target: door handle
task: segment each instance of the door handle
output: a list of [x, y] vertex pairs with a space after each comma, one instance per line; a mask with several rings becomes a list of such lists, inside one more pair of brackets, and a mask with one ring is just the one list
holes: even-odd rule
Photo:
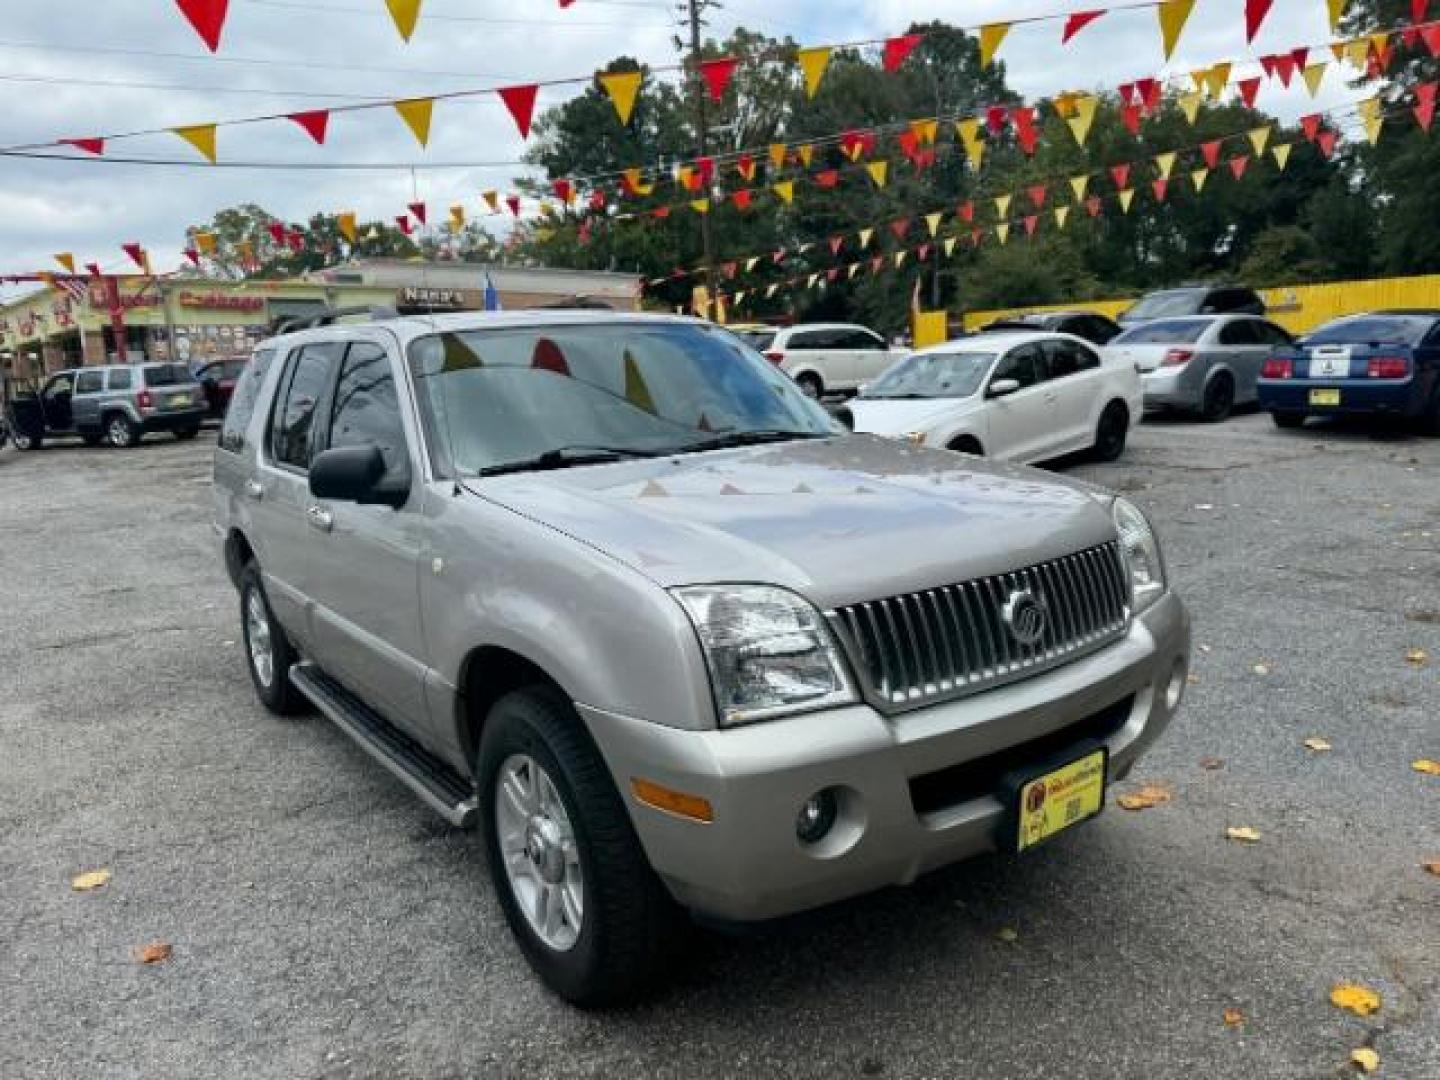
[[321, 506], [310, 506], [306, 512], [308, 521], [311, 526], [322, 532], [329, 532], [333, 528], [334, 520], [333, 513]]
[[246, 481], [244, 488], [246, 495], [253, 500], [259, 500], [263, 498], [264, 492], [264, 488], [263, 484], [256, 480], [252, 479]]

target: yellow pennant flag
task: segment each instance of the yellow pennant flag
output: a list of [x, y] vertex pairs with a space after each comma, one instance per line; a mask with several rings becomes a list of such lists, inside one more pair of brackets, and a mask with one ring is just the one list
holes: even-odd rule
[[1197, 194], [1202, 191], [1209, 173], [1208, 168], [1200, 168], [1192, 171], [1190, 175]]
[[197, 250], [201, 253], [207, 255], [213, 255], [217, 247], [217, 239], [216, 234], [207, 232], [196, 232], [194, 235], [194, 242]]
[[76, 274], [76, 263], [74, 254], [66, 252], [53, 255], [54, 260], [64, 268], [69, 274]]
[[1212, 100], [1218, 101], [1222, 95], [1229, 81], [1232, 69], [1232, 63], [1228, 61], [1222, 61], [1212, 66], [1206, 73], [1205, 81], [1207, 93]]
[[1062, 118], [1068, 118], [1074, 115], [1076, 102], [1080, 95], [1072, 91], [1068, 91], [1052, 97], [1051, 103], [1056, 115]]
[[1134, 196], [1134, 188], [1126, 188], [1118, 191], [1118, 201], [1123, 213], [1128, 213], [1131, 207]]
[[705, 214], [709, 212], [710, 208], [710, 203], [708, 198], [701, 198], [703, 199], [692, 200], [690, 204], [692, 209], [699, 214]]
[[1071, 210], [1070, 206], [1057, 206], [1054, 210], [1054, 215], [1057, 227], [1062, 230], [1066, 227]]
[[1345, 48], [1346, 57], [1351, 65], [1361, 72], [1367, 71], [1370, 51], [1370, 42], [1364, 38], [1357, 38], [1346, 43]]
[[609, 97], [622, 124], [629, 124], [643, 76], [638, 70], [632, 72], [616, 72], [600, 74], [598, 78], [603, 88]]
[[955, 121], [956, 132], [966, 152], [968, 159], [973, 170], [978, 171], [983, 160], [985, 149], [985, 141], [979, 137], [979, 120], [974, 118]]
[[1341, 62], [1345, 61], [1346, 47], [1346, 42], [1332, 42], [1329, 47], [1333, 57], [1336, 62]]
[[998, 241], [1002, 246], [1006, 244], [1010, 231], [1010, 225], [1007, 223], [1003, 223], [996, 226], [995, 231]]
[[779, 283], [768, 285], [765, 296], [768, 298], [773, 297], [779, 288]]
[[1304, 67], [1302, 75], [1306, 86], [1312, 98], [1317, 95], [1329, 66], [1328, 62], [1321, 61]]
[[733, 304], [738, 307], [743, 304], [744, 299], [747, 294], [747, 290], [741, 290], [734, 293]]
[[1284, 144], [1278, 144], [1271, 148], [1271, 152], [1276, 161], [1279, 170], [1283, 171], [1287, 165], [1290, 154], [1292, 148], [1292, 144], [1286, 143]]
[[639, 408], [652, 414], [656, 411], [652, 395], [640, 372], [636, 362], [627, 348], [624, 353], [624, 368], [625, 388], [624, 395], [627, 401]]
[[1012, 202], [1012, 196], [1007, 194], [1001, 196], [995, 197], [994, 201], [998, 218], [1003, 220], [1008, 217], [1009, 212]]
[[1383, 118], [1381, 114], [1381, 103], [1378, 97], [1371, 97], [1357, 103], [1357, 110], [1363, 121], [1368, 140], [1373, 145], [1378, 141], [1383, 123]]
[[903, 250], [894, 253], [893, 258], [895, 268], [900, 268], [905, 260], [908, 253]]
[[1083, 147], [1091, 129], [1097, 108], [1097, 99], [1092, 95], [1078, 96], [1074, 101], [1074, 113], [1067, 121], [1078, 144]]
[[814, 145], [809, 143], [800, 145], [796, 150], [803, 166], [808, 168], [811, 164], [814, 151]]
[[1195, 91], [1180, 95], [1177, 100], [1183, 114], [1191, 125], [1195, 124], [1202, 98], [1202, 93]]
[[1157, 10], [1162, 36], [1164, 59], [1169, 60], [1175, 49], [1182, 31], [1192, 11], [1195, 0], [1160, 0]]
[[753, 272], [759, 261], [760, 256], [752, 256], [746, 260], [745, 269], [747, 273]]
[[342, 234], [351, 244], [355, 243], [356, 237], [356, 214], [352, 212], [342, 212], [337, 215], [336, 219], [338, 228]]
[[981, 62], [983, 67], [987, 67], [992, 63], [998, 49], [1005, 39], [1011, 27], [1011, 23], [995, 23], [982, 26], [979, 34]]
[[865, 167], [871, 178], [878, 187], [882, 188], [886, 186], [888, 174], [888, 162], [883, 160], [866, 163]]
[[[482, 193], [482, 197], [489, 208], [490, 212], [495, 213], [499, 213], [499, 193], [494, 190], [487, 190]], [[638, 174], [638, 170], [633, 170]]]
[[425, 147], [428, 143], [435, 99], [429, 98], [395, 100], [393, 106], [409, 128], [421, 146]]
[[217, 159], [216, 134], [216, 124], [206, 124], [172, 129], [174, 133], [190, 144], [213, 164]]
[[1191, 72], [1189, 76], [1193, 86], [1194, 90], [1203, 92], [1207, 83], [1208, 73], [1208, 69], [1199, 69]]
[[1257, 158], [1263, 156], [1271, 135], [1272, 128], [1269, 125], [1253, 129], [1248, 132], [1248, 137]]
[[786, 180], [777, 183], [773, 185], [773, 189], [776, 195], [787, 205], [793, 201], [793, 196], [794, 186], [793, 181]]
[[859, 249], [863, 250], [868, 247], [873, 236], [874, 229], [868, 227], [858, 231]]
[[778, 169], [783, 166], [787, 155], [787, 148], [786, 143], [769, 143], [768, 154], [770, 163], [772, 169]]
[[933, 145], [936, 141], [938, 130], [938, 120], [934, 119], [912, 120], [910, 126], [910, 131], [920, 145]]
[[1348, 0], [1327, 0], [1328, 14], [1332, 32], [1338, 29], [1339, 24], [1343, 17]]
[[808, 277], [806, 283], [806, 288], [814, 288], [819, 278], [819, 273], [811, 273]]
[[956, 237], [949, 237], [944, 240], [942, 245], [946, 257], [952, 256], [957, 242]]
[[1088, 174], [1070, 177], [1070, 185], [1074, 194], [1076, 204], [1084, 200], [1090, 178]]
[[409, 41], [415, 29], [423, 0], [386, 0], [387, 6], [398, 31], [405, 41]]
[[449, 225], [452, 232], [458, 233], [465, 227], [465, 210], [463, 205], [455, 205], [450, 207], [450, 218]]
[[803, 73], [807, 97], [813, 98], [817, 93], [830, 59], [831, 49], [825, 46], [798, 49], [797, 58]]
[[695, 168], [683, 165], [678, 167], [676, 175], [676, 179], [682, 189], [691, 190], [691, 181], [695, 175]]
[[943, 217], [943, 212], [934, 212], [925, 216], [925, 220], [930, 237], [933, 238], [937, 235], [938, 229]]
[[847, 273], [847, 279], [853, 279], [860, 268], [860, 263], [853, 263], [849, 265]]
[[1177, 154], [1174, 150], [1156, 155], [1155, 159], [1155, 163], [1161, 179], [1168, 181], [1171, 175], [1176, 160]]

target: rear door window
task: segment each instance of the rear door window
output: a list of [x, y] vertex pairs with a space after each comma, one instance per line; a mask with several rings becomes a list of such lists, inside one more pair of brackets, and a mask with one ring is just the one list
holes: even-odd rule
[[1228, 346], [1254, 346], [1262, 343], [1257, 333], [1255, 325], [1251, 320], [1237, 320], [1224, 324], [1218, 331], [1218, 344]]
[[1048, 364], [1049, 377], [1053, 379], [1065, 377], [1086, 370], [1098, 368], [1100, 364], [1099, 356], [1075, 342], [1058, 340], [1043, 343], [1043, 348]]
[[180, 364], [158, 364], [146, 366], [142, 369], [146, 385], [153, 388], [179, 385], [194, 381], [187, 368]]
[[132, 368], [111, 368], [108, 375], [108, 388], [112, 391], [127, 390], [132, 387]]
[[329, 342], [304, 346], [291, 357], [272, 419], [272, 457], [276, 463], [302, 470], [308, 470], [313, 447], [312, 438], [315, 413], [328, 386], [330, 375], [344, 348], [343, 343]]
[[235, 387], [219, 440], [219, 447], [238, 454], [245, 446], [245, 435], [256, 407], [259, 393], [275, 354], [270, 348], [256, 351], [252, 360], [246, 367]]
[[1019, 383], [1021, 389], [1038, 384], [1045, 379], [1045, 367], [1040, 347], [1032, 345], [1026, 345], [1013, 350], [1000, 360], [993, 374], [992, 383], [1004, 379], [1012, 379]]
[[79, 373], [77, 377], [74, 390], [75, 394], [99, 393], [103, 386], [103, 373], [98, 370], [87, 370]]

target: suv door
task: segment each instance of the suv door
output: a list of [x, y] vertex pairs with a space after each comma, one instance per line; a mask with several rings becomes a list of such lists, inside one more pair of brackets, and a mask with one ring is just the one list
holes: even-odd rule
[[101, 368], [81, 369], [76, 375], [71, 401], [72, 424], [75, 430], [87, 434], [98, 433], [101, 429], [101, 408], [104, 391], [105, 370]]
[[[310, 499], [306, 518], [311, 524], [306, 574], [313, 608], [314, 655], [322, 667], [393, 721], [424, 737], [424, 665], [418, 577], [425, 524], [419, 509], [419, 495], [412, 495], [412, 502], [400, 508]], [[318, 449], [372, 445], [380, 447], [389, 478], [410, 483], [419, 475], [418, 459], [407, 436], [400, 402], [398, 361], [376, 342], [352, 342], [338, 366], [333, 391], [327, 395], [326, 423], [317, 427]]]
[[1105, 374], [1098, 354], [1080, 343], [1064, 339], [1053, 339], [1041, 345], [1046, 360], [1050, 398], [1053, 404], [1053, 436], [1057, 453], [1088, 446], [1095, 440], [1094, 428], [1099, 416]]
[[254, 502], [255, 543], [268, 599], [275, 615], [289, 636], [307, 653], [314, 641], [312, 619], [315, 527], [308, 486], [308, 468], [314, 452], [313, 434], [317, 415], [324, 416], [322, 400], [328, 392], [335, 368], [344, 352], [345, 343], [332, 341], [301, 345], [290, 353], [280, 377], [271, 412], [265, 446], [257, 458], [256, 475], [247, 486], [247, 493]]
[[57, 374], [48, 381], [43, 388], [40, 396], [45, 432], [52, 433], [66, 433], [72, 430], [72, 398], [77, 373], [73, 371], [65, 371]]
[[1046, 447], [1053, 443], [1053, 406], [1044, 355], [1039, 344], [1018, 345], [998, 361], [987, 387], [1002, 379], [1013, 379], [1020, 383], [1020, 389], [1001, 397], [989, 398], [986, 410], [987, 437], [984, 446], [987, 456], [1025, 461], [1040, 460], [1047, 452]]

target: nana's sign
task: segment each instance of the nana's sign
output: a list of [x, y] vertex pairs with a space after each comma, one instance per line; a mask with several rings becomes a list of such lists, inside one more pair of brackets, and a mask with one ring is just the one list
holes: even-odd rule
[[439, 311], [456, 311], [481, 310], [484, 306], [484, 293], [480, 290], [420, 287], [405, 287], [397, 292], [397, 302], [400, 307]]

